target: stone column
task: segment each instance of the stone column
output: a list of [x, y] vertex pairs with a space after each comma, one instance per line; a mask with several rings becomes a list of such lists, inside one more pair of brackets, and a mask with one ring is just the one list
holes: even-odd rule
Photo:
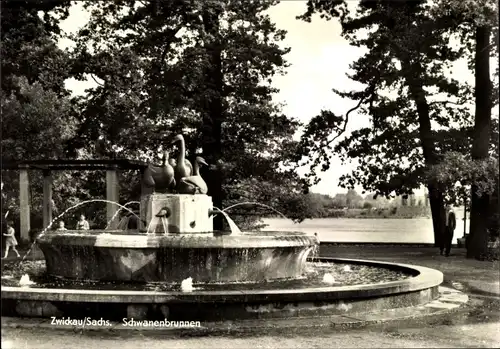
[[52, 201], [53, 185], [53, 181], [51, 171], [45, 170], [43, 173], [43, 227], [45, 230], [52, 220]]
[[141, 199], [147, 195], [152, 193], [149, 192], [152, 191], [148, 188], [146, 186], [143, 182], [143, 174], [144, 176], [145, 169], [141, 169], [143, 170], [140, 170], [140, 174], [141, 192]]
[[23, 242], [29, 242], [30, 220], [30, 204], [29, 187], [29, 183], [28, 168], [26, 167], [20, 169], [19, 180], [19, 191], [20, 213], [20, 240]]
[[[119, 190], [118, 175], [116, 167], [115, 169], [108, 169], [106, 172], [106, 200], [111, 201], [118, 203], [119, 201]], [[109, 222], [115, 214], [119, 208], [116, 204], [107, 203], [106, 208], [107, 206], [107, 221]]]

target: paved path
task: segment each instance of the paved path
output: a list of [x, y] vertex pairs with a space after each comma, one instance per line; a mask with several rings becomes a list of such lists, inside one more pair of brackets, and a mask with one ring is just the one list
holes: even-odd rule
[[449, 257], [440, 256], [438, 249], [433, 247], [420, 247], [399, 245], [393, 246], [357, 245], [345, 245], [323, 244], [320, 248], [320, 255], [343, 258], [366, 259], [382, 260], [391, 262], [421, 265], [443, 271], [445, 283], [455, 288], [459, 289], [464, 288], [472, 292], [477, 291], [484, 294], [500, 295], [500, 262], [479, 261], [465, 258], [466, 252], [465, 248], [453, 248]]
[[486, 323], [455, 326], [444, 325], [429, 327], [358, 330], [353, 330], [331, 333], [315, 333], [310, 335], [296, 336], [262, 336], [250, 338], [226, 338], [222, 337], [210, 338], [165, 339], [139, 335], [124, 337], [104, 337], [100, 335], [84, 335], [46, 330], [45, 331], [13, 329], [2, 335], [2, 349], [20, 349], [24, 348], [35, 349], [56, 348], [77, 349], [112, 348], [128, 349], [145, 348], [151, 349], [180, 348], [305, 348], [368, 348], [372, 347], [389, 348], [492, 348], [500, 346], [500, 340], [498, 323]]

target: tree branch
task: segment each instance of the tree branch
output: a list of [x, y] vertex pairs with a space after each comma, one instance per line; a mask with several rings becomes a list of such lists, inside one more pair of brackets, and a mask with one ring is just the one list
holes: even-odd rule
[[460, 105], [464, 105], [467, 101], [460, 102], [460, 103], [449, 101], [433, 101], [428, 103], [429, 107], [432, 105], [437, 104], [442, 104], [446, 105], [447, 104]]
[[[342, 128], [341, 128], [339, 133], [332, 139], [326, 142], [325, 146], [328, 146], [341, 136], [346, 130], [346, 129], [348, 122], [350, 113], [354, 112], [355, 111], [360, 108], [362, 104], [366, 102], [367, 98], [373, 101], [373, 94], [375, 89], [374, 85], [373, 87], [371, 87], [369, 91], [369, 95], [359, 100], [358, 104], [354, 107], [348, 110], [345, 116], [345, 119]], [[370, 105], [372, 104], [371, 102]]]
[[95, 77], [94, 78], [94, 74], [90, 73], [91, 78], [95, 81], [93, 82], [96, 82], [99, 86], [103, 87], [106, 85], [104, 84], [103, 84], [97, 81]]
[[159, 63], [159, 66], [162, 66], [161, 65], [165, 59], [167, 53], [170, 46], [174, 40], [175, 36], [181, 29], [185, 27], [185, 25], [183, 24], [181, 24], [174, 29], [170, 31], [171, 37], [166, 43], [161, 55]]

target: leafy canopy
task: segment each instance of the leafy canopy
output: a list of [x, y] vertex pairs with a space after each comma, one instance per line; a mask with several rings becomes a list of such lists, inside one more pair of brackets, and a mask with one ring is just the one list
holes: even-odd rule
[[[287, 65], [284, 57], [289, 50], [280, 47], [279, 42], [285, 37], [285, 32], [277, 28], [265, 11], [278, 2], [272, 0], [244, 1], [237, 0], [215, 1], [131, 1], [88, 2], [84, 5], [91, 14], [89, 23], [75, 35], [76, 46], [72, 53], [74, 60], [72, 75], [78, 79], [93, 78], [97, 85], [89, 89], [87, 95], [78, 101], [80, 127], [72, 147], [87, 147], [98, 157], [134, 157], [155, 162], [158, 150], [169, 146], [169, 137], [179, 133], [184, 133], [189, 156], [201, 152], [211, 164], [217, 167], [217, 173], [209, 173], [207, 177], [222, 177], [222, 200], [231, 200], [250, 197], [250, 187], [271, 183], [285, 186], [290, 195], [299, 195], [298, 184], [299, 180], [295, 172], [281, 170], [292, 161], [291, 153], [296, 148], [292, 137], [299, 125], [297, 121], [282, 114], [279, 106], [272, 103], [272, 96], [277, 90], [270, 85], [274, 74], [283, 74]], [[243, 184], [248, 186], [245, 195], [231, 194], [232, 190]], [[220, 154], [211, 146], [213, 139], [220, 140]], [[262, 197], [256, 194], [254, 200]]]
[[[454, 78], [450, 73], [452, 64], [469, 52], [463, 45], [452, 45], [455, 33], [448, 23], [435, 15], [435, 7], [431, 2], [421, 1], [386, 2], [382, 1], [361, 1], [355, 14], [348, 12], [345, 2], [308, 1], [308, 11], [301, 18], [310, 21], [314, 13], [319, 13], [328, 18], [339, 17], [342, 25], [342, 35], [354, 46], [367, 48], [366, 52], [351, 65], [350, 78], [364, 86], [362, 90], [348, 91], [333, 91], [340, 96], [356, 101], [358, 105], [344, 115], [337, 115], [331, 111], [324, 111], [313, 118], [307, 127], [301, 142], [301, 154], [314, 154], [310, 159], [311, 171], [310, 178], [315, 179], [314, 171], [320, 164], [325, 171], [329, 168], [332, 152], [340, 155], [343, 161], [355, 159], [359, 165], [353, 172], [341, 177], [341, 186], [348, 187], [361, 184], [365, 190], [386, 196], [408, 194], [429, 180], [428, 167], [440, 162], [447, 152], [466, 153], [470, 152], [473, 120], [470, 109], [473, 98], [471, 86]], [[348, 135], [344, 134], [349, 118], [356, 111], [355, 117], [365, 117], [371, 125], [357, 130]], [[425, 114], [429, 114], [429, 122], [421, 118]]]

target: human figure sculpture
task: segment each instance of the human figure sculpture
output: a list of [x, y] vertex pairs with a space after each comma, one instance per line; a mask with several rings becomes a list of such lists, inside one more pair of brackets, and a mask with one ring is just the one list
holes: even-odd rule
[[90, 230], [90, 226], [88, 221], [86, 219], [85, 215], [81, 214], [76, 226], [76, 230]]
[[150, 165], [144, 171], [142, 179], [142, 183], [149, 189], [154, 192], [161, 193], [167, 193], [172, 192], [176, 185], [174, 169], [169, 162], [169, 152], [165, 150], [163, 154], [162, 162], [160, 166]]
[[201, 165], [209, 166], [206, 162], [202, 157], [198, 156], [195, 160], [193, 170], [193, 175], [181, 178], [179, 184], [178, 182], [177, 189], [178, 193], [185, 194], [207, 194], [208, 188], [206, 183], [201, 176], [199, 171]]
[[55, 230], [60, 231], [65, 231], [68, 229], [65, 226], [65, 222], [63, 221], [59, 221], [58, 226], [59, 227]]
[[181, 178], [191, 176], [193, 173], [193, 166], [185, 157], [186, 150], [185, 145], [184, 137], [180, 134], [175, 137], [171, 144], [173, 145], [179, 143], [179, 152], [174, 166], [175, 178], [176, 184], [180, 183]]

